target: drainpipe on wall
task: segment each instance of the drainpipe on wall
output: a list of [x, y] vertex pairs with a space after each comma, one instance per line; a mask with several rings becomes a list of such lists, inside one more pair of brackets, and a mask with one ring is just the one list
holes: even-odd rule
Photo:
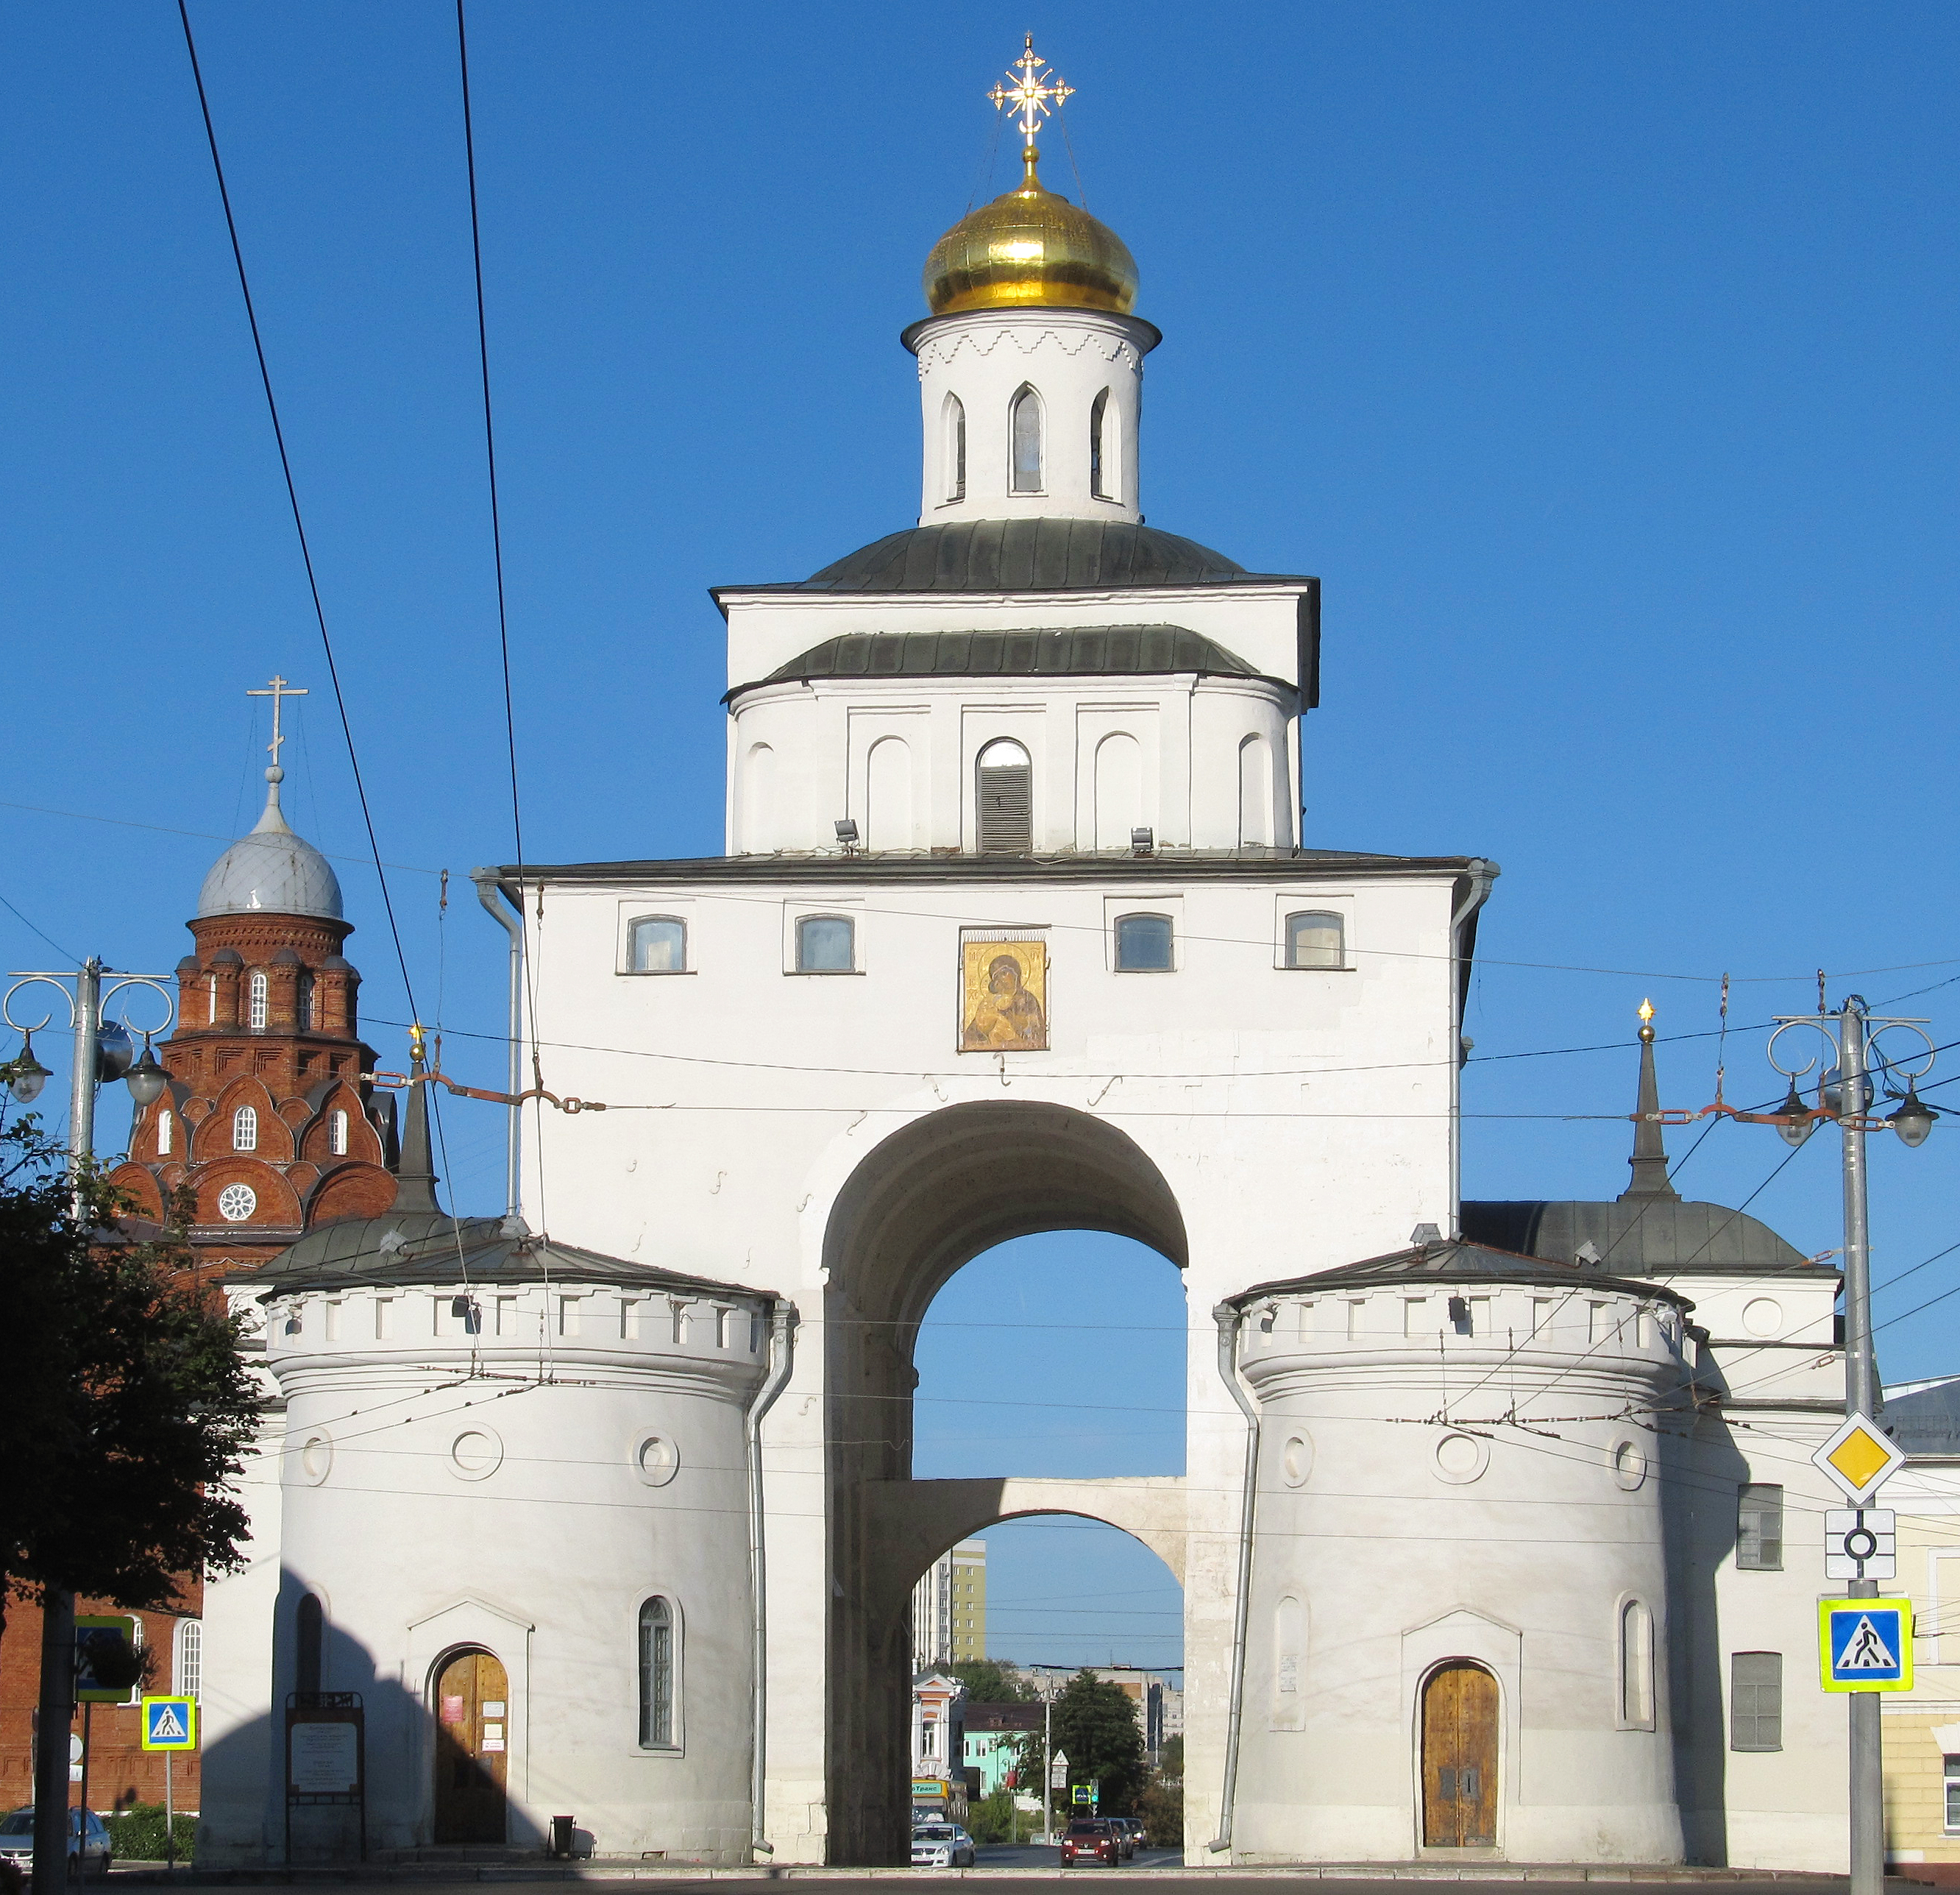
[[[514, 1097], [523, 1091], [521, 1046], [523, 1033], [523, 931], [520, 919], [499, 900], [500, 878], [494, 869], [473, 870], [470, 877], [477, 888], [480, 903], [509, 934], [508, 1090]], [[520, 1107], [511, 1106], [507, 1135], [507, 1216], [516, 1216], [520, 1209]]]
[[773, 1844], [765, 1837], [765, 1792], [766, 1770], [767, 1626], [764, 1486], [760, 1430], [762, 1421], [788, 1381], [792, 1368], [797, 1311], [794, 1304], [776, 1300], [771, 1308], [770, 1366], [746, 1412], [745, 1428], [749, 1489], [749, 1533], [752, 1591], [752, 1760], [751, 1763], [752, 1855], [773, 1855]]
[[1461, 1174], [1461, 1071], [1468, 1056], [1462, 1038], [1471, 960], [1465, 944], [1466, 928], [1474, 941], [1475, 921], [1500, 871], [1497, 864], [1483, 858], [1473, 858], [1468, 864], [1465, 877], [1468, 885], [1450, 919], [1451, 1010], [1454, 1051], [1451, 1066], [1451, 1097], [1449, 1119], [1449, 1196], [1447, 1228], [1452, 1236], [1460, 1236]]
[[1217, 1330], [1217, 1362], [1220, 1376], [1247, 1421], [1247, 1428], [1227, 1741], [1219, 1833], [1206, 1846], [1211, 1853], [1228, 1852], [1231, 1848], [1242, 1709], [1261, 1422], [1258, 1411], [1246, 1394], [1237, 1371], [1238, 1342], [1244, 1314], [1223, 1303], [1212, 1312]]

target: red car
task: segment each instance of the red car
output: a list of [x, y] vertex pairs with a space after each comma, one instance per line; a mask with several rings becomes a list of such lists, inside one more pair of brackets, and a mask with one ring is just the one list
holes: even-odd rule
[[1121, 1841], [1109, 1819], [1091, 1818], [1072, 1819], [1061, 1843], [1061, 1863], [1063, 1867], [1073, 1866], [1081, 1858], [1117, 1866], [1122, 1857]]

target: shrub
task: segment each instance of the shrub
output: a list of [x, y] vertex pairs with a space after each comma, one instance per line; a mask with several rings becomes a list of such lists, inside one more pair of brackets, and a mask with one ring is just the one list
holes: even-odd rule
[[[114, 1856], [119, 1861], [163, 1861], [166, 1858], [165, 1814], [163, 1804], [136, 1803], [126, 1811], [104, 1817]], [[180, 1813], [172, 1825], [175, 1836], [177, 1859], [184, 1862], [192, 1859], [197, 1817]]]

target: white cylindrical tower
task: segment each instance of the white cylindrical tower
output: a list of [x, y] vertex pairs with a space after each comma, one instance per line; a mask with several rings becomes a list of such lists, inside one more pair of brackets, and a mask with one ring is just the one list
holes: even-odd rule
[[906, 330], [903, 339], [918, 358], [923, 432], [922, 526], [976, 519], [1083, 518], [1134, 524], [1139, 521], [1138, 441], [1143, 357], [1161, 338], [1155, 327], [1131, 314], [1138, 282], [1134, 263], [1119, 237], [1083, 209], [1042, 186], [1036, 174], [1039, 151], [1028, 145], [1022, 185], [966, 216], [937, 243], [924, 269], [924, 289], [932, 316]]
[[1242, 1371], [1258, 1398], [1262, 1435], [1233, 1839], [1236, 1860], [1405, 1860], [1440, 1853], [1529, 1862], [1678, 1863], [1683, 1855], [1669, 1708], [1667, 1570], [1662, 1521], [1661, 1418], [1685, 1383], [1685, 1301], [1655, 1286], [1461, 1243], [1436, 1243], [1239, 1297]]
[[[365, 1717], [368, 1846], [385, 1849], [460, 1843], [538, 1848], [554, 1815], [574, 1816], [581, 1852], [727, 1864], [749, 1860], [752, 1632], [743, 1412], [768, 1359], [767, 1298], [507, 1232], [498, 1221], [402, 1212], [322, 1227], [249, 1283], [263, 1307], [266, 1364], [286, 1402], [272, 1679], [276, 1718], [296, 1694], [358, 1693]], [[352, 1852], [345, 1810], [296, 1812], [294, 1859], [339, 1859]]]

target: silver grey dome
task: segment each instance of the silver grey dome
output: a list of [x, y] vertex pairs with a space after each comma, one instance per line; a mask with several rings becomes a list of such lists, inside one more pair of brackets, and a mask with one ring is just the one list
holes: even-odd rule
[[274, 769], [266, 772], [270, 786], [266, 807], [253, 830], [231, 846], [215, 863], [203, 882], [196, 909], [197, 918], [260, 912], [298, 915], [339, 920], [343, 919], [342, 897], [336, 876], [323, 855], [289, 828], [280, 812], [278, 783], [284, 772]]

